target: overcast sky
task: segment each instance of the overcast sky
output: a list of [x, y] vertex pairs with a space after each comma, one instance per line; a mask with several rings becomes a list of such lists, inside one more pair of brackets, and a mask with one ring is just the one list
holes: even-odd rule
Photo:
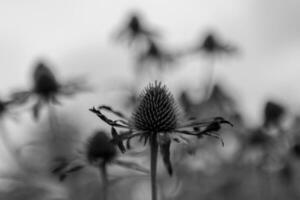
[[[237, 58], [224, 60], [222, 65], [217, 65], [216, 78], [222, 80], [237, 97], [241, 108], [245, 113], [246, 117], [257, 123], [264, 101], [269, 98], [277, 99], [289, 105], [294, 110], [300, 110], [300, 81], [299, 77], [300, 49], [300, 0], [231, 0], [223, 1], [211, 0], [207, 1], [201, 0], [151, 0], [147, 1], [117, 0], [104, 1], [88, 0], [25, 0], [0, 0], [0, 94], [5, 95], [12, 89], [29, 84], [28, 79], [33, 62], [38, 58], [47, 58], [64, 77], [85, 74], [103, 87], [114, 77], [130, 77], [127, 70], [131, 63], [129, 55], [125, 48], [112, 41], [111, 35], [122, 22], [130, 11], [136, 10], [141, 12], [148, 23], [159, 28], [164, 35], [163, 39], [172, 47], [184, 47], [190, 45], [205, 32], [208, 28], [216, 30], [224, 40], [233, 42], [241, 48], [241, 55]], [[188, 82], [188, 80], [197, 79], [197, 73], [192, 73], [196, 68], [188, 63], [184, 63], [180, 68], [181, 74], [179, 84]], [[170, 80], [171, 85], [178, 79]]]

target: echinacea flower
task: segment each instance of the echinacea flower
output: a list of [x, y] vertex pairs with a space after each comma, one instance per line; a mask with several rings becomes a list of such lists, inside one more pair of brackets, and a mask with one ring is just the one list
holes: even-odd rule
[[131, 45], [134, 42], [140, 39], [149, 39], [157, 36], [158, 35], [157, 32], [154, 31], [150, 29], [145, 25], [141, 19], [140, 15], [139, 15], [136, 13], [132, 13], [127, 23], [119, 32], [117, 38], [122, 39], [127, 39], [129, 44]]
[[[125, 117], [122, 113], [118, 112], [107, 106], [100, 106], [97, 108], [92, 108], [89, 110], [95, 114], [104, 122], [111, 126], [112, 141], [117, 145], [122, 152], [127, 151], [122, 141], [126, 141], [126, 147], [130, 149], [130, 140], [135, 137], [139, 137], [145, 144], [149, 141], [151, 152], [151, 174], [152, 196], [153, 200], [157, 200], [156, 170], [158, 150], [159, 148], [165, 165], [169, 174], [172, 175], [172, 167], [170, 157], [170, 148], [172, 140], [179, 142], [182, 141], [186, 142], [188, 139], [182, 135], [190, 135], [200, 138], [206, 135], [214, 137], [219, 139], [223, 142], [220, 136], [216, 132], [220, 130], [222, 124], [232, 124], [221, 117], [217, 117], [206, 121], [200, 121], [196, 119], [183, 120], [177, 107], [173, 97], [166, 87], [159, 82], [149, 85], [140, 96], [139, 101], [135, 109], [130, 118]], [[113, 113], [120, 118], [116, 120], [112, 120], [106, 117], [103, 113], [104, 110]], [[124, 130], [118, 132], [116, 128], [122, 129]]]
[[103, 188], [103, 195], [104, 195], [103, 199], [107, 199], [107, 188], [109, 184], [108, 176], [107, 171], [107, 167], [111, 165], [116, 165], [144, 173], [148, 173], [148, 170], [141, 166], [136, 163], [129, 161], [125, 161], [124, 159], [120, 159], [120, 157], [114, 144], [110, 142], [110, 138], [107, 135], [105, 131], [100, 130], [95, 132], [87, 141], [86, 145], [82, 153], [79, 157], [77, 156], [73, 159], [69, 160], [61, 159], [56, 163], [54, 168], [52, 169], [52, 173], [59, 176], [60, 181], [65, 180], [70, 174], [78, 171], [90, 166], [94, 167], [98, 169], [101, 175]]
[[209, 31], [203, 40], [194, 50], [196, 52], [203, 52], [207, 54], [207, 55], [226, 54], [232, 54], [237, 52], [237, 48], [235, 46], [228, 44], [224, 43], [217, 37], [215, 33]]
[[52, 171], [53, 173], [59, 175], [59, 179], [62, 181], [71, 173], [82, 169], [88, 166], [92, 166], [97, 168], [102, 167], [106, 167], [113, 164], [132, 169], [145, 173], [149, 172], [148, 170], [137, 164], [129, 161], [125, 161], [121, 159], [114, 144], [110, 142], [110, 140], [105, 131], [101, 130], [97, 131], [88, 139], [84, 149], [82, 150], [80, 155], [75, 157], [75, 158], [68, 161], [66, 160], [59, 160], [55, 166]]
[[148, 42], [147, 49], [139, 55], [138, 60], [138, 65], [137, 67], [145, 66], [146, 67], [150, 64], [152, 64], [156, 66], [159, 71], [163, 70], [166, 67], [171, 63], [174, 63], [175, 61], [175, 57], [172, 53], [168, 52], [163, 48], [156, 42], [153, 40], [148, 40]]
[[36, 65], [33, 74], [33, 86], [30, 90], [17, 92], [12, 95], [21, 103], [25, 103], [32, 97], [36, 97], [36, 101], [33, 107], [33, 115], [36, 120], [39, 116], [39, 113], [42, 106], [52, 104], [60, 104], [59, 100], [58, 100], [60, 96], [64, 96], [68, 97], [73, 95], [79, 92], [87, 90], [86, 86], [78, 80], [71, 80], [67, 82], [63, 83], [59, 82], [49, 67], [45, 63], [40, 61]]
[[210, 96], [214, 85], [214, 70], [215, 66], [216, 58], [223, 55], [232, 55], [237, 53], [238, 49], [234, 46], [230, 44], [226, 43], [225, 43], [218, 38], [214, 32], [208, 32], [207, 34], [201, 42], [196, 47], [192, 48], [191, 53], [200, 53], [205, 55], [208, 59], [208, 64], [207, 73], [206, 77], [207, 77], [205, 93], [205, 97], [206, 101]]

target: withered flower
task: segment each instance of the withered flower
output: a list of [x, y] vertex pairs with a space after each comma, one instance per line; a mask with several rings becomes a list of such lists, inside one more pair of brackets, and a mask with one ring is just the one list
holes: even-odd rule
[[107, 169], [108, 165], [116, 165], [144, 173], [148, 173], [148, 170], [136, 163], [130, 161], [126, 161], [121, 159], [114, 144], [110, 140], [105, 131], [101, 130], [95, 132], [87, 141], [86, 145], [81, 154], [70, 160], [62, 159], [58, 160], [55, 164], [54, 168], [52, 169], [52, 173], [58, 176], [60, 181], [64, 180], [71, 174], [78, 171], [90, 166], [97, 168], [100, 172], [103, 189], [103, 200], [107, 199], [107, 191], [109, 184]]
[[[149, 85], [140, 96], [139, 101], [135, 109], [130, 118], [125, 117], [121, 112], [118, 112], [107, 106], [100, 106], [97, 108], [92, 108], [89, 110], [95, 114], [104, 122], [111, 126], [112, 141], [117, 145], [122, 152], [127, 151], [122, 141], [126, 141], [126, 146], [128, 150], [130, 147], [130, 140], [135, 137], [139, 137], [145, 144], [149, 141], [151, 152], [151, 174], [152, 196], [153, 200], [157, 200], [157, 194], [156, 173], [158, 149], [160, 148], [163, 160], [169, 174], [172, 175], [173, 172], [170, 158], [170, 151], [171, 141], [173, 140], [177, 142], [185, 142], [189, 140], [182, 135], [191, 135], [200, 138], [206, 135], [220, 139], [223, 145], [223, 141], [221, 138], [216, 132], [220, 130], [222, 124], [232, 124], [221, 117], [217, 117], [206, 121], [202, 121], [195, 119], [184, 120], [181, 115], [173, 97], [166, 87], [159, 82]], [[107, 111], [116, 115], [119, 119], [115, 120], [111, 120], [104, 115], [102, 111]], [[117, 128], [124, 130], [117, 132]]]
[[30, 90], [17, 92], [13, 94], [13, 97], [18, 100], [18, 102], [22, 104], [27, 102], [31, 98], [36, 98], [35, 103], [32, 109], [34, 118], [36, 119], [39, 117], [39, 113], [42, 107], [42, 106], [52, 104], [60, 104], [58, 99], [62, 96], [69, 97], [79, 92], [85, 91], [88, 89], [85, 84], [83, 84], [82, 80], [78, 79], [71, 80], [64, 83], [59, 82], [49, 67], [43, 62], [39, 61], [36, 65], [33, 74], [33, 86]]
[[237, 53], [238, 49], [234, 46], [230, 44], [227, 44], [223, 42], [218, 38], [214, 32], [208, 32], [207, 34], [201, 42], [197, 46], [192, 48], [190, 52], [193, 53], [199, 53], [203, 54], [208, 57], [207, 76], [206, 74], [207, 79], [205, 99], [209, 98], [213, 89], [214, 83], [214, 73], [215, 63], [217, 60], [217, 58], [223, 55], [232, 55]]
[[129, 161], [125, 161], [121, 159], [114, 144], [110, 140], [105, 131], [101, 130], [97, 131], [88, 139], [84, 149], [83, 149], [79, 155], [76, 155], [74, 159], [66, 160], [58, 160], [53, 169], [52, 172], [60, 177], [58, 178], [62, 181], [71, 173], [78, 171], [88, 166], [92, 166], [98, 168], [105, 168], [109, 165], [115, 164], [123, 167], [146, 173], [149, 171], [138, 164]]
[[170, 64], [174, 63], [175, 61], [175, 55], [174, 55], [163, 48], [156, 42], [152, 40], [148, 40], [148, 45], [146, 50], [140, 54], [137, 61], [138, 61], [138, 67], [144, 66], [145, 67], [146, 67], [151, 64], [155, 65], [159, 71], [163, 70], [165, 68]]
[[233, 54], [237, 52], [237, 48], [234, 46], [230, 44], [223, 43], [216, 35], [216, 34], [212, 32], [208, 32], [201, 43], [192, 51], [197, 52], [203, 52], [207, 54], [207, 55], [226, 54]]
[[128, 40], [129, 45], [130, 45], [136, 41], [140, 40], [140, 39], [144, 40], [146, 39], [150, 39], [158, 36], [158, 33], [155, 31], [147, 27], [142, 20], [140, 15], [137, 13], [132, 13], [128, 21], [125, 25], [119, 32], [117, 36], [118, 39], [124, 40], [124, 39]]

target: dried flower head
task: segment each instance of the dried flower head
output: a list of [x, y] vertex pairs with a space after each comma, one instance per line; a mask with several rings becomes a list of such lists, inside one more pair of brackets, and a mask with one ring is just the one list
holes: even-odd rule
[[142, 20], [140, 15], [137, 13], [132, 13], [128, 21], [124, 27], [120, 30], [117, 36], [117, 38], [122, 39], [126, 39], [130, 42], [128, 43], [131, 44], [135, 41], [139, 40], [140, 39], [149, 39], [157, 36], [158, 34], [154, 31], [150, 29], [146, 26]]
[[[214, 137], [219, 139], [223, 142], [220, 136], [216, 132], [220, 130], [222, 124], [226, 123], [231, 125], [231, 123], [220, 117], [216, 117], [206, 121], [200, 121], [196, 119], [183, 120], [176, 105], [173, 97], [166, 87], [158, 82], [149, 85], [140, 96], [138, 105], [130, 118], [125, 117], [122, 113], [118, 112], [107, 106], [100, 106], [97, 108], [91, 108], [90, 111], [94, 113], [102, 120], [111, 126], [111, 131], [114, 143], [118, 145], [119, 149], [124, 153], [126, 149], [122, 141], [126, 141], [126, 147], [130, 149], [130, 140], [134, 137], [138, 137], [146, 144], [149, 139], [153, 142], [153, 140], [158, 142], [164, 162], [169, 173], [172, 174], [172, 169], [170, 159], [170, 149], [171, 141], [173, 140], [177, 142], [186, 142], [189, 140], [182, 135], [192, 135], [199, 138], [205, 135]], [[108, 118], [103, 114], [103, 110], [113, 113], [121, 119], [113, 120]], [[116, 128], [125, 129], [125, 131], [118, 132]]]
[[106, 163], [111, 161], [116, 157], [117, 153], [115, 146], [110, 142], [110, 140], [104, 131], [98, 131], [90, 138], [89, 138], [86, 149], [86, 155], [87, 159], [91, 164], [96, 163], [100, 162], [98, 161], [104, 162]]
[[34, 69], [32, 79], [33, 77], [33, 86], [31, 90], [25, 91], [17, 92], [13, 94], [13, 97], [18, 100], [20, 104], [26, 103], [31, 97], [36, 97], [37, 100], [33, 107], [33, 116], [37, 119], [39, 115], [40, 110], [44, 104], [48, 104], [51, 103], [55, 104], [59, 104], [58, 98], [61, 96], [71, 96], [79, 92], [88, 90], [88, 87], [80, 79], [76, 79], [63, 83], [58, 82], [54, 74], [50, 68], [43, 62], [39, 61], [36, 65]]
[[46, 99], [51, 99], [51, 96], [58, 92], [60, 86], [59, 85], [55, 77], [53, 72], [50, 70], [51, 69], [44, 64], [46, 63], [40, 62], [36, 65], [36, 67], [33, 74], [34, 87], [33, 90], [42, 97]]
[[223, 53], [228, 54], [236, 53], [237, 52], [237, 48], [229, 44], [222, 43], [217, 37], [215, 33], [211, 32], [208, 32], [204, 39], [200, 44], [195, 50], [197, 52], [202, 52], [202, 51], [208, 54], [209, 55], [219, 54]]
[[133, 126], [138, 130], [154, 132], [171, 132], [177, 128], [178, 122], [178, 117], [179, 119], [178, 113], [173, 96], [169, 92], [166, 87], [159, 84], [154, 85], [150, 84], [146, 90], [142, 93], [140, 97], [140, 101], [138, 105], [133, 113], [132, 118], [131, 116]]
[[158, 68], [160, 70], [161, 70], [169, 64], [174, 63], [175, 61], [175, 56], [171, 53], [167, 51], [167, 50], [163, 48], [153, 40], [148, 39], [147, 49], [139, 55], [138, 60], [139, 66], [145, 64], [151, 63], [155, 64]]
[[144, 173], [148, 173], [148, 170], [141, 166], [133, 162], [121, 159], [117, 152], [117, 150], [115, 146], [108, 137], [106, 132], [102, 130], [97, 130], [89, 139], [88, 137], [86, 144], [80, 154], [75, 156], [73, 159], [63, 159], [57, 160], [52, 170], [51, 170], [53, 174], [57, 175], [62, 182], [69, 174], [79, 171], [83, 169], [88, 166], [96, 167], [97, 168], [101, 167], [105, 167], [109, 165], [116, 165]]

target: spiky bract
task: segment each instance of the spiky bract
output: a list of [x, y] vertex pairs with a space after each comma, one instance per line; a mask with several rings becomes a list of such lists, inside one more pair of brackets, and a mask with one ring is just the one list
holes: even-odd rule
[[150, 84], [141, 95], [138, 105], [133, 113], [131, 120], [132, 126], [138, 130], [152, 132], [171, 132], [177, 128], [178, 122], [178, 114], [174, 99], [171, 93], [167, 89], [167, 88], [160, 83], [155, 82], [154, 84]]

